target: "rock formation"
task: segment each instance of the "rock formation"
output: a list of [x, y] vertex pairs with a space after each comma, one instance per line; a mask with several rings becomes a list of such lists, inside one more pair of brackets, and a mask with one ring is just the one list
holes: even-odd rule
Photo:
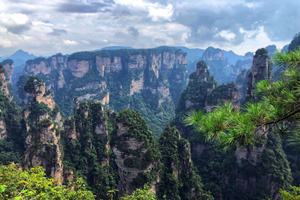
[[271, 68], [269, 63], [269, 59], [268, 52], [266, 49], [262, 48], [257, 50], [253, 59], [253, 63], [252, 66], [251, 71], [248, 75], [247, 80], [247, 91], [246, 98], [249, 99], [257, 99], [257, 97], [255, 97], [254, 90], [255, 92], [256, 85], [259, 81], [272, 78], [271, 77]]
[[222, 50], [211, 47], [210, 47], [205, 50], [205, 51], [202, 56], [202, 60], [205, 62], [208, 67], [210, 74], [214, 76], [218, 84], [225, 84], [229, 82], [234, 81], [237, 76], [240, 72], [242, 68], [241, 67], [238, 62], [236, 65], [231, 65], [228, 60], [224, 58], [224, 54]]
[[8, 88], [7, 83], [10, 79], [5, 76], [11, 73], [6, 73], [4, 68], [0, 63], [0, 150], [1, 154], [0, 159], [0, 164], [8, 164], [12, 162], [20, 162], [21, 157], [23, 154], [24, 149], [23, 148], [23, 144], [21, 124], [21, 115], [20, 110], [16, 104], [13, 100], [9, 92]]
[[[68, 117], [72, 114], [73, 106], [73, 98], [77, 96], [79, 100], [92, 100], [97, 101], [116, 111], [128, 108], [135, 110], [140, 109], [143, 115], [149, 123], [151, 129], [158, 134], [163, 131], [163, 127], [174, 115], [175, 106], [178, 102], [180, 94], [186, 85], [187, 75], [187, 55], [183, 52], [175, 48], [167, 47], [160, 47], [155, 49], [127, 50], [117, 50], [111, 51], [105, 50], [97, 52], [81, 52], [75, 53], [67, 57], [60, 54], [55, 55], [49, 58], [38, 58], [27, 61], [25, 71], [27, 75], [32, 75], [37, 76], [45, 81], [47, 87], [51, 92], [56, 102]], [[157, 122], [158, 118], [162, 119], [160, 126]]]
[[6, 79], [7, 83], [10, 84], [12, 83], [11, 78], [12, 78], [13, 70], [14, 66], [13, 61], [14, 60], [8, 59], [5, 60], [0, 63], [2, 66], [3, 64], [4, 71], [5, 69]]
[[237, 87], [239, 92], [239, 98], [241, 103], [244, 102], [245, 98], [246, 98], [247, 90], [247, 78], [249, 74], [251, 71], [251, 69], [244, 69], [238, 76], [235, 81]]
[[190, 81], [188, 85], [186, 90], [184, 90], [181, 96], [180, 102], [176, 111], [177, 116], [180, 112], [185, 113], [191, 110], [200, 110], [211, 111], [213, 107], [222, 103], [222, 101], [231, 101], [234, 107], [239, 108], [238, 91], [234, 83], [224, 85], [217, 86], [217, 84], [213, 77], [211, 77], [206, 64], [202, 61], [197, 64], [196, 71], [190, 75]]
[[[123, 110], [117, 115], [116, 120], [117, 125], [115, 145], [112, 147], [116, 158], [115, 160], [118, 167], [118, 172], [120, 179], [118, 184], [118, 188], [121, 194], [129, 193], [130, 194], [138, 187], [148, 182], [152, 183], [154, 188], [157, 181], [156, 179], [158, 172], [158, 151], [155, 147], [153, 135], [148, 129], [146, 121], [141, 117], [139, 113], [129, 110]], [[148, 178], [150, 175], [151, 179]]]
[[72, 174], [80, 174], [84, 176], [87, 183], [90, 185], [93, 190], [95, 195], [102, 198], [106, 195], [107, 189], [111, 187], [116, 188], [116, 179], [118, 178], [113, 176], [118, 174], [111, 168], [115, 165], [110, 160], [112, 156], [108, 133], [109, 129], [108, 125], [112, 120], [114, 122], [115, 114], [110, 111], [104, 110], [104, 107], [98, 102], [86, 101], [79, 102], [75, 99], [75, 107], [74, 116], [64, 121], [64, 127], [65, 133], [62, 139], [64, 144], [64, 175], [66, 180], [71, 180], [76, 177]]
[[158, 197], [162, 199], [164, 196], [168, 199], [185, 199], [185, 197], [189, 197], [192, 199], [201, 199], [201, 196], [204, 200], [204, 193], [202, 189], [202, 185], [200, 177], [196, 172], [193, 165], [191, 158], [190, 146], [189, 142], [181, 137], [179, 131], [174, 127], [167, 126], [164, 131], [159, 140], [159, 144], [161, 155], [161, 163], [164, 165], [161, 171], [158, 195]]
[[232, 83], [225, 85], [221, 85], [217, 87], [210, 93], [209, 93], [205, 102], [205, 110], [209, 112], [212, 111], [215, 106], [218, 105], [222, 104], [222, 103], [230, 101], [232, 106], [238, 110], [240, 107], [239, 93], [235, 83], [232, 82]]
[[26, 123], [26, 138], [25, 145], [26, 149], [23, 162], [26, 169], [32, 168], [36, 165], [43, 166], [47, 175], [52, 178], [56, 179], [59, 184], [63, 182], [62, 148], [59, 142], [60, 140], [60, 131], [62, 128], [62, 117], [57, 106], [54, 101], [49, 91], [46, 87], [43, 81], [36, 77], [30, 77], [25, 87], [25, 91], [31, 94], [34, 100], [24, 109], [24, 119]]
[[10, 96], [10, 95], [7, 85], [5, 71], [4, 67], [0, 64], [0, 91], [5, 95], [8, 97]]

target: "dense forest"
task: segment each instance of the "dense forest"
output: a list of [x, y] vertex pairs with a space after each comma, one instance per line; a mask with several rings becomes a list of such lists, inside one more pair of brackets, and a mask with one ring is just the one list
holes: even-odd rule
[[[79, 52], [66, 56], [59, 54], [46, 58], [39, 57], [26, 62], [25, 70], [16, 83], [11, 82], [13, 60], [7, 60], [1, 63], [0, 70], [0, 198], [5, 199], [146, 199], [210, 200], [253, 199], [299, 199], [300, 168], [297, 148], [299, 144], [299, 127], [300, 49], [300, 35], [296, 34], [287, 51], [273, 55], [265, 48], [258, 49], [253, 56], [251, 69], [241, 67], [249, 63], [239, 64], [228, 71], [226, 61], [219, 59], [220, 66], [215, 59], [210, 62], [199, 61], [188, 78], [186, 53], [173, 47], [162, 47], [151, 49], [106, 50], [90, 52]], [[202, 58], [207, 60], [221, 53], [219, 49], [209, 48]], [[226, 80], [220, 80], [223, 70], [228, 72]], [[237, 80], [228, 82], [229, 78]]]

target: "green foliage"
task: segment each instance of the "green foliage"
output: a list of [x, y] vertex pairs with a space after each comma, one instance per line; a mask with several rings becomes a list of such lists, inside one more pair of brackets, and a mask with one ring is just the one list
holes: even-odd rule
[[135, 191], [134, 191], [132, 195], [126, 195], [125, 197], [121, 197], [120, 200], [157, 200], [156, 196], [154, 195], [153, 191], [151, 191], [149, 186], [147, 185], [145, 185], [143, 189], [138, 189]]
[[26, 61], [26, 65], [40, 64], [41, 62], [45, 62], [47, 67], [48, 67], [47, 63], [47, 59], [43, 57], [36, 57], [38, 58], [28, 60]]
[[300, 33], [299, 33], [295, 35], [292, 41], [289, 45], [288, 50], [290, 52], [294, 51], [298, 49], [300, 45]]
[[20, 99], [25, 99], [26, 95], [26, 91], [24, 90], [24, 86], [25, 87], [28, 80], [28, 77], [24, 75], [20, 76], [18, 81], [17, 84], [18, 91], [18, 95]]
[[[0, 73], [4, 73], [5, 72], [4, 69], [3, 65], [0, 64]], [[1, 84], [2, 84], [2, 83], [1, 82]]]
[[300, 198], [300, 188], [295, 186], [291, 186], [292, 191], [282, 190], [281, 188], [280, 192], [283, 200], [299, 200]]
[[274, 82], [267, 80], [262, 81], [257, 84], [256, 94], [261, 96], [261, 101], [254, 103], [248, 103], [242, 111], [237, 111], [233, 108], [231, 108], [230, 103], [225, 104], [222, 106], [217, 108], [211, 113], [204, 115], [200, 112], [196, 113], [192, 112], [186, 120], [188, 125], [195, 125], [198, 130], [204, 134], [207, 139], [211, 141], [216, 139], [220, 142], [220, 146], [224, 148], [232, 147], [239, 143], [241, 146], [254, 145], [256, 141], [260, 141], [267, 131], [263, 132], [261, 136], [257, 136], [256, 132], [264, 126], [270, 125], [270, 128], [278, 128], [278, 125], [287, 120], [298, 121], [300, 109], [299, 111], [300, 102], [298, 101], [299, 97], [300, 79], [300, 72], [299, 68], [300, 64], [300, 50], [290, 53], [277, 53], [274, 60], [278, 65], [283, 64], [287, 65], [288, 70], [284, 72], [283, 77], [281, 80]]
[[40, 103], [36, 101], [33, 101], [24, 108], [25, 111], [28, 110], [30, 111], [30, 113], [27, 119], [29, 125], [33, 125], [35, 123], [39, 121], [39, 117], [46, 114], [50, 112], [51, 110], [48, 106], [48, 105], [43, 102]]
[[268, 52], [265, 48], [262, 48], [258, 49], [255, 53], [254, 58], [260, 56], [268, 56]]
[[116, 121], [117, 123], [121, 123], [130, 128], [125, 134], [127, 136], [132, 136], [139, 140], [140, 141], [146, 141], [150, 139], [153, 139], [153, 136], [149, 129], [147, 122], [141, 116], [140, 112], [127, 109], [125, 109], [123, 110], [117, 114]]
[[21, 112], [17, 105], [16, 105], [14, 101], [12, 101], [5, 95], [1, 92], [0, 93], [0, 120], [3, 120], [5, 127], [7, 138], [5, 139], [1, 139], [0, 142], [0, 165], [7, 164], [11, 162], [20, 162], [22, 156], [24, 152], [23, 138], [21, 130]]
[[45, 177], [44, 169], [41, 167], [36, 167], [31, 169], [27, 171], [23, 171], [22, 169], [15, 165], [7, 165], [9, 166], [2, 165], [0, 168], [0, 198], [3, 199], [48, 199], [56, 199], [91, 200], [95, 198], [91, 191], [87, 191], [81, 179], [79, 179], [75, 182], [71, 183], [67, 186], [61, 186], [57, 185], [55, 179], [50, 179]]
[[221, 101], [232, 99], [233, 97], [233, 92], [238, 92], [237, 88], [234, 82], [224, 85], [226, 84], [223, 84], [218, 86], [208, 95], [206, 100], [208, 105], [217, 105], [221, 103], [223, 102]]
[[210, 195], [202, 191], [202, 185], [200, 177], [196, 172], [190, 159], [191, 156], [190, 151], [190, 146], [188, 142], [184, 139], [180, 138], [180, 134], [178, 130], [174, 127], [170, 128], [169, 124], [165, 129], [159, 140], [159, 146], [161, 154], [161, 163], [163, 164], [161, 172], [161, 182], [158, 195], [160, 199], [166, 198], [167, 199], [213, 199]]
[[[103, 111], [102, 104], [90, 101], [83, 101], [79, 103], [74, 116], [64, 122], [64, 125], [69, 127], [63, 135], [63, 141], [65, 153], [63, 160], [64, 166], [73, 169], [76, 175], [83, 178], [88, 184], [91, 189], [98, 198], [107, 198], [106, 195], [107, 191], [117, 187], [117, 183], [118, 177], [117, 170], [113, 163], [114, 156], [106, 147], [108, 139], [105, 135], [105, 129], [103, 134], [96, 134], [96, 127], [98, 126], [105, 127], [106, 111]], [[70, 139], [67, 134], [71, 134], [67, 131], [72, 131], [75, 129], [76, 133], [79, 133], [78, 137], [74, 139]], [[101, 164], [107, 162], [107, 164]]]
[[[147, 122], [143, 119], [138, 111], [134, 111], [126, 109], [118, 113], [116, 117], [116, 123], [119, 123], [128, 128], [128, 130], [122, 136], [117, 139], [116, 144], [119, 150], [120, 150], [125, 154], [129, 154], [136, 155], [138, 158], [126, 159], [124, 164], [130, 167], [134, 167], [140, 169], [144, 169], [152, 163], [157, 160], [159, 156], [159, 152], [155, 146], [153, 134], [149, 129]], [[123, 142], [129, 137], [135, 138], [138, 142], [143, 142], [141, 148], [148, 150], [142, 155], [141, 149], [136, 151], [130, 150]]]
[[30, 76], [27, 81], [26, 85], [24, 87], [24, 91], [31, 94], [35, 92], [38, 92], [34, 90], [39, 86], [40, 86], [44, 83], [39, 77], [35, 76]]
[[12, 65], [13, 64], [13, 60], [9, 59], [5, 59], [7, 60], [3, 60], [0, 64], [2, 65], [6, 65], [7, 64]]
[[[75, 60], [79, 61], [83, 60], [88, 61], [90, 66], [89, 70], [84, 76], [80, 78], [73, 76], [70, 69], [63, 69], [62, 72], [67, 85], [63, 88], [58, 87], [57, 81], [59, 74], [58, 70], [52, 69], [50, 73], [46, 75], [42, 73], [36, 75], [44, 80], [47, 86], [51, 85], [51, 91], [54, 95], [54, 99], [67, 117], [72, 115], [74, 106], [73, 101], [73, 97], [82, 97], [88, 94], [93, 95], [88, 99], [100, 101], [109, 93], [110, 100], [109, 105], [110, 109], [118, 112], [129, 107], [130, 105], [130, 109], [136, 110], [140, 110], [142, 115], [149, 124], [150, 129], [155, 132], [155, 136], [158, 138], [164, 127], [174, 116], [175, 106], [178, 102], [180, 94], [186, 85], [186, 64], [176, 62], [172, 69], [166, 69], [163, 64], [155, 67], [159, 72], [158, 79], [152, 69], [151, 60], [154, 56], [165, 53], [183, 54], [182, 51], [174, 47], [160, 47], [153, 49], [138, 49], [104, 50], [96, 52], [78, 52], [73, 54], [68, 57], [68, 61]], [[115, 58], [120, 58], [121, 64], [121, 68], [116, 71], [112, 69], [109, 73], [105, 68], [104, 75], [100, 74], [96, 65], [96, 59], [97, 55], [103, 58], [109, 58], [113, 64]], [[132, 80], [137, 80], [143, 78], [143, 90], [138, 93], [130, 94], [131, 84]], [[129, 64], [135, 61], [130, 57], [140, 55], [146, 60], [145, 66], [138, 66], [138, 68], [129, 69]], [[166, 87], [170, 92], [172, 99], [164, 98], [159, 92], [151, 93], [159, 88]], [[28, 61], [28, 64], [34, 64], [43, 60]], [[87, 87], [94, 84], [102, 86], [95, 88]], [[46, 66], [50, 66], [50, 59], [42, 61], [48, 62]], [[107, 86], [101, 85], [105, 82]]]

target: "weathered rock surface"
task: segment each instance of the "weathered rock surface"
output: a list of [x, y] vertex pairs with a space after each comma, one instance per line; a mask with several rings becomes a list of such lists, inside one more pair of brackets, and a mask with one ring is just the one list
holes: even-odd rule
[[[179, 95], [186, 86], [187, 76], [187, 54], [175, 48], [167, 47], [160, 47], [153, 49], [114, 50], [114, 51], [105, 50], [97, 52], [81, 52], [75, 53], [67, 57], [60, 54], [55, 55], [47, 59], [39, 58], [27, 61], [26, 67], [25, 71], [27, 75], [35, 75], [43, 79], [54, 98], [56, 102], [67, 116], [71, 116], [73, 108], [73, 98], [78, 97], [79, 100], [90, 100], [97, 101], [116, 111], [128, 108], [133, 109], [141, 109], [141, 106], [145, 107], [143, 115], [149, 115], [150, 112], [152, 116], [146, 116], [152, 130], [156, 128], [157, 133], [162, 132], [163, 126], [156, 125], [155, 121], [157, 117], [162, 117], [163, 125], [174, 115], [175, 106], [178, 102]], [[149, 90], [152, 94], [154, 103], [149, 101], [150, 95]], [[172, 111], [167, 114], [166, 110]]]
[[[115, 144], [112, 148], [113, 152], [115, 156], [115, 161], [118, 167], [118, 172], [120, 179], [118, 184], [118, 188], [122, 196], [127, 193], [130, 194], [139, 186], [136, 181], [140, 177], [145, 173], [152, 173], [158, 162], [154, 156], [155, 152], [154, 142], [152, 133], [148, 129], [145, 120], [141, 118], [140, 114], [130, 110], [122, 110], [118, 115], [116, 119], [117, 125], [116, 136], [117, 136]], [[156, 184], [156, 180], [150, 182], [152, 186]]]
[[0, 140], [3, 140], [7, 138], [7, 134], [6, 125], [4, 121], [5, 120], [0, 120]]
[[7, 60], [2, 61], [0, 64], [3, 65], [4, 70], [6, 75], [6, 80], [8, 84], [12, 84], [11, 78], [12, 78], [13, 71], [14, 65], [12, 60], [11, 59], [7, 59]]
[[256, 99], [254, 92], [256, 87], [256, 85], [259, 81], [271, 78], [271, 68], [269, 62], [269, 60], [268, 51], [263, 48], [257, 50], [253, 59], [253, 62], [251, 70], [247, 78], [247, 94], [246, 96], [249, 100], [249, 98]]
[[[63, 181], [62, 149], [59, 143], [60, 137], [59, 131], [62, 127], [62, 118], [54, 101], [51, 95], [49, 90], [46, 88], [45, 83], [38, 79], [35, 78], [28, 81], [28, 82], [32, 83], [27, 92], [30, 92], [33, 97], [33, 101], [29, 105], [24, 111], [24, 119], [26, 123], [27, 134], [25, 144], [26, 149], [24, 158], [23, 163], [26, 169], [32, 168], [36, 165], [43, 166], [47, 175], [52, 178], [56, 179], [58, 183], [62, 183]], [[49, 110], [44, 110], [47, 108]]]
[[11, 99], [10, 95], [7, 85], [5, 71], [4, 72], [4, 68], [1, 64], [0, 66], [0, 91], [4, 93], [5, 95], [10, 97]]

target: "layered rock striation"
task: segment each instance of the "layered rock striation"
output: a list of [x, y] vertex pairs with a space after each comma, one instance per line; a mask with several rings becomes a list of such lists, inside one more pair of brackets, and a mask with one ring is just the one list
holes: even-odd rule
[[[43, 58], [38, 58], [27, 61], [25, 71], [27, 75], [32, 75], [37, 76], [44, 80], [48, 89], [50, 90], [56, 102], [69, 117], [72, 113], [73, 107], [73, 98], [77, 96], [79, 100], [91, 100], [99, 102], [116, 111], [127, 108], [141, 110], [142, 114], [146, 119], [149, 124], [151, 129], [158, 133], [162, 131], [165, 124], [174, 116], [175, 104], [178, 103], [180, 94], [186, 85], [187, 75], [187, 54], [175, 48], [167, 47], [160, 47], [155, 49], [127, 50], [105, 50], [98, 52], [81, 52], [75, 53], [67, 57], [60, 54], [55, 55], [47, 59]], [[158, 116], [161, 120], [161, 126], [157, 121]]]

